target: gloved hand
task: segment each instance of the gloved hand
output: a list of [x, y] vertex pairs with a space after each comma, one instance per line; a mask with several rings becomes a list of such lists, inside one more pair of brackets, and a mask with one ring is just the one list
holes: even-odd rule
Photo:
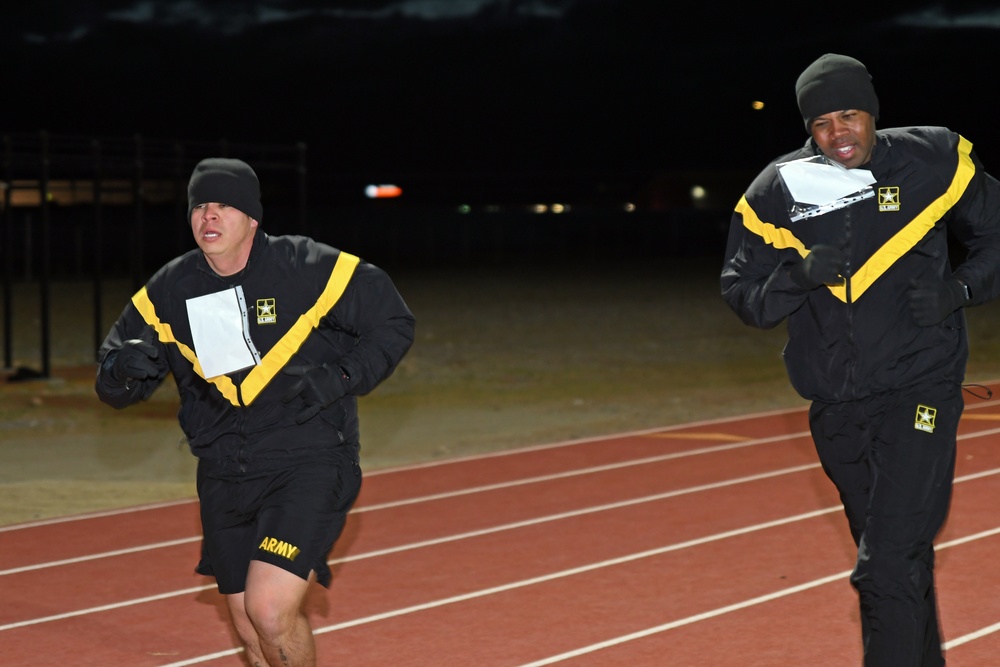
[[158, 358], [158, 349], [150, 342], [143, 338], [125, 340], [116, 353], [110, 374], [114, 380], [128, 384], [129, 379], [140, 380], [159, 377], [159, 369], [153, 361]]
[[963, 284], [957, 279], [911, 282], [911, 289], [907, 295], [909, 306], [915, 321], [920, 326], [933, 326], [942, 322], [947, 316], [966, 303], [966, 290]]
[[340, 367], [334, 365], [324, 364], [320, 366], [291, 366], [284, 369], [285, 374], [299, 377], [282, 398], [283, 402], [287, 403], [300, 395], [306, 407], [296, 415], [296, 423], [300, 424], [304, 423], [347, 393], [348, 385], [348, 379]]
[[810, 290], [825, 284], [843, 284], [844, 280], [840, 275], [846, 268], [847, 257], [842, 249], [835, 246], [823, 244], [816, 244], [804, 258], [791, 269], [790, 275], [794, 282], [804, 289]]

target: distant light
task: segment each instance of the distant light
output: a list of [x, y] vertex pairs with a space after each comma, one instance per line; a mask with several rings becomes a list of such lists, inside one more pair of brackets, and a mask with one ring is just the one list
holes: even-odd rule
[[458, 212], [461, 214], [467, 214], [471, 212], [471, 206], [467, 204], [463, 204], [458, 207]]
[[631, 202], [626, 202], [623, 206], [623, 210], [626, 212], [630, 213], [635, 212], [636, 208], [635, 204]]
[[757, 110], [762, 110], [765, 106], [763, 101], [756, 100], [752, 102], [752, 109]]
[[365, 189], [365, 193], [368, 198], [392, 198], [401, 196], [402, 192], [401, 188], [395, 185], [389, 184], [383, 184], [381, 185], [368, 185]]
[[543, 204], [535, 204], [532, 208], [533, 212], [539, 214], [546, 213], [548, 209], [547, 205]]
[[699, 185], [694, 185], [691, 189], [690, 193], [693, 200], [700, 200], [704, 199], [707, 194], [705, 188]]
[[560, 203], [554, 203], [551, 207], [551, 213], [558, 214], [569, 211], [569, 207], [564, 205]]

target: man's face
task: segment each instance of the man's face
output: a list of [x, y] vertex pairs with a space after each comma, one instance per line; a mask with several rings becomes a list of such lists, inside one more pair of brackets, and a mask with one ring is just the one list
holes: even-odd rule
[[869, 112], [853, 109], [849, 109], [824, 114], [813, 119], [810, 126], [811, 134], [823, 154], [847, 168], [855, 168], [863, 165], [870, 160], [876, 137], [875, 119]]
[[197, 206], [192, 210], [191, 221], [192, 232], [197, 244], [211, 264], [225, 264], [248, 254], [258, 222], [236, 208], [219, 203], [205, 203]]

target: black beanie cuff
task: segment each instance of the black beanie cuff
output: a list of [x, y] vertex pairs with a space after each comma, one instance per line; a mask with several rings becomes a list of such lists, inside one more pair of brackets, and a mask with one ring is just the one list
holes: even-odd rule
[[879, 102], [872, 82], [872, 78], [864, 64], [857, 60], [848, 56], [828, 53], [817, 59], [800, 74], [795, 86], [797, 102], [808, 133], [812, 119], [831, 112], [849, 109], [855, 109], [867, 112], [877, 120], [879, 116]]
[[196, 206], [210, 202], [220, 203], [236, 208], [259, 222], [262, 221], [263, 211], [260, 199], [260, 190], [258, 178], [252, 168], [241, 160], [225, 158], [207, 158], [198, 163], [193, 172], [188, 187], [188, 221]]

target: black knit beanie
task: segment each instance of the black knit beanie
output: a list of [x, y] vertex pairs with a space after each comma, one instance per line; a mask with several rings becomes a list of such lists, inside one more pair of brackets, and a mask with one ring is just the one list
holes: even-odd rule
[[197, 164], [191, 176], [188, 187], [188, 221], [195, 206], [210, 202], [222, 203], [236, 208], [261, 223], [263, 210], [260, 198], [260, 188], [258, 179], [252, 168], [246, 163], [238, 159], [222, 158], [207, 158]]
[[869, 112], [877, 121], [879, 114], [879, 103], [872, 82], [872, 78], [864, 64], [852, 57], [829, 53], [817, 59], [802, 72], [797, 80], [795, 88], [798, 105], [808, 133], [810, 130], [810, 123], [814, 118], [831, 112], [849, 109], [855, 109]]

